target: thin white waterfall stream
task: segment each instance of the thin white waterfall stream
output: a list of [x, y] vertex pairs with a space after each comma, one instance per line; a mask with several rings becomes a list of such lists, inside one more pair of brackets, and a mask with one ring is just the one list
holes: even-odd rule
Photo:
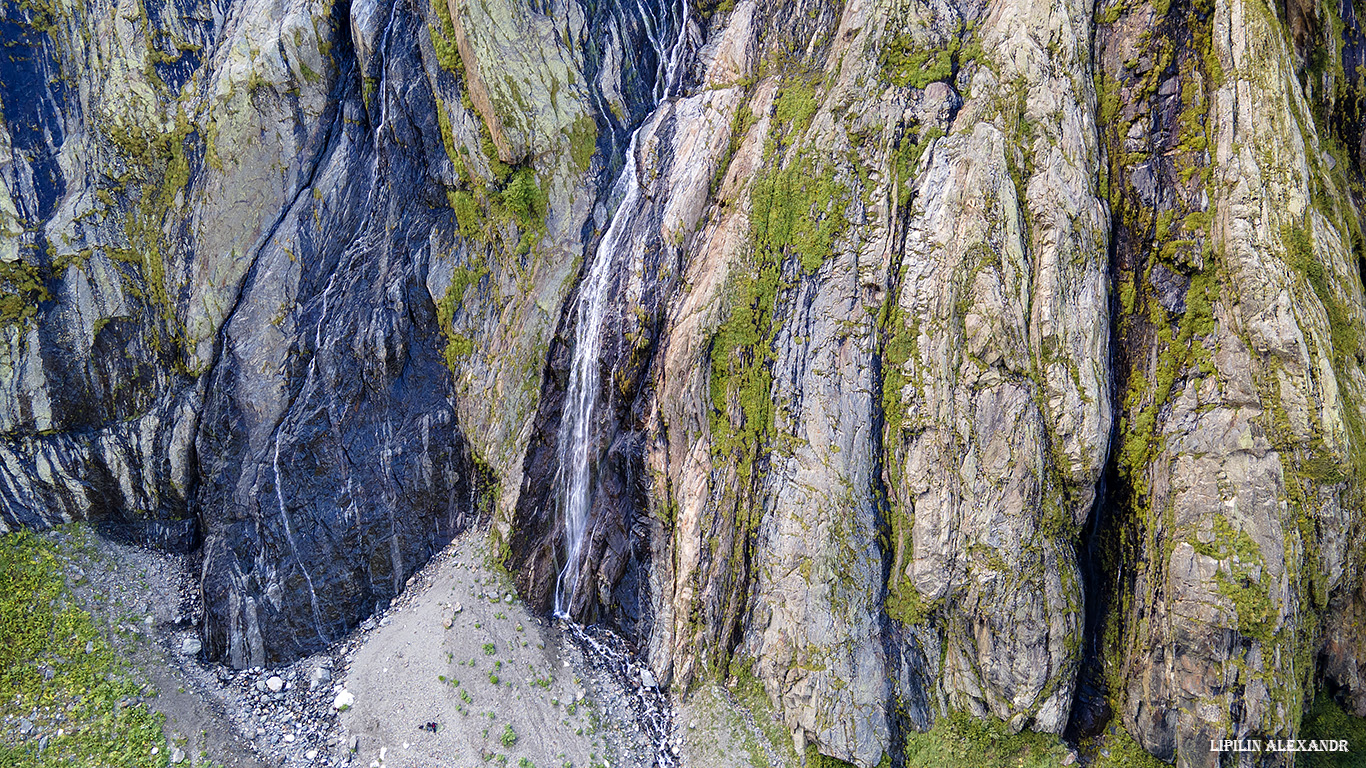
[[[555, 491], [562, 515], [565, 561], [556, 579], [554, 615], [568, 620], [579, 581], [592, 502], [592, 475], [596, 458], [594, 434], [601, 383], [602, 330], [609, 303], [614, 274], [624, 253], [630, 251], [629, 224], [641, 197], [636, 160], [638, 127], [630, 139], [623, 170], [614, 184], [611, 199], [619, 201], [609, 226], [594, 254], [577, 299], [574, 347], [557, 442], [558, 468]], [[681, 80], [683, 59], [688, 54], [688, 0], [680, 0], [677, 38], [668, 49], [642, 7], [649, 38], [661, 62], [655, 93], [657, 105], [676, 91]]]
[[[566, 561], [557, 578], [554, 613], [567, 620], [578, 581], [580, 563], [591, 503], [591, 477], [594, 446], [592, 441], [597, 399], [601, 388], [600, 373], [601, 331], [622, 234], [629, 219], [629, 215], [615, 215], [599, 245], [578, 297], [574, 348], [569, 381], [558, 439], [559, 474], [557, 478], [564, 525]], [[627, 152], [625, 167], [615, 186], [613, 197], [621, 197], [618, 212], [623, 214], [633, 209], [640, 195], [635, 157], [636, 138], [633, 133]]]

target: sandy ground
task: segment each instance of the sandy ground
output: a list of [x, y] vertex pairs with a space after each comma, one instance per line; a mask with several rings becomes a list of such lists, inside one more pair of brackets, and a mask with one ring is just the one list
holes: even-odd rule
[[[360, 765], [417, 768], [490, 764], [545, 768], [648, 765], [650, 756], [637, 754], [630, 733], [634, 724], [616, 719], [604, 704], [616, 691], [600, 690], [584, 677], [585, 656], [562, 630], [530, 614], [512, 595], [511, 585], [484, 567], [482, 534], [468, 534], [428, 568], [355, 653], [342, 683], [356, 703], [339, 717], [347, 736], [355, 736]], [[434, 722], [435, 732], [423, 728]]]
[[[801, 763], [761, 696], [708, 683], [679, 703], [650, 686], [650, 676], [617, 640], [533, 616], [515, 596], [506, 576], [486, 566], [486, 532], [466, 532], [410, 580], [403, 594], [326, 652], [274, 669], [235, 670], [205, 662], [194, 648], [200, 614], [192, 560], [107, 542], [79, 528], [48, 534], [61, 544], [69, 584], [144, 680], [160, 692], [145, 703], [166, 715], [167, 750], [182, 753], [183, 765], [258, 768], [298, 766], [380, 768], [646, 768], [662, 757], [662, 768], [797, 768]], [[340, 712], [334, 706], [343, 691], [353, 702]]]

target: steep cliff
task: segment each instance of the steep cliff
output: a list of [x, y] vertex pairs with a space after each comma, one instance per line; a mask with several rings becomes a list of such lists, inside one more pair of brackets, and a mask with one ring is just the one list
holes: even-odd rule
[[1361, 493], [1366, 465], [1361, 86], [1366, 40], [1352, 3], [822, 0], [546, 0], [164, 3], [5, 3], [0, 158], [0, 523], [6, 528], [92, 519], [107, 533], [199, 555], [209, 653], [239, 667], [299, 658], [346, 634], [461, 529], [491, 524], [502, 562], [533, 606], [616, 627], [680, 695], [710, 679], [756, 680], [798, 747], [866, 767], [898, 759], [907, 738], [956, 712], [1077, 739], [1119, 725], [1152, 756], [1181, 765], [1218, 765], [1209, 738], [1293, 737], [1317, 690], [1366, 715]]

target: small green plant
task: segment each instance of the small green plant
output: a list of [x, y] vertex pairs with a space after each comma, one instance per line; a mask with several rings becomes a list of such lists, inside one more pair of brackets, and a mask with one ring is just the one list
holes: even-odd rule
[[483, 650], [486, 655], [494, 655], [496, 651], [495, 645], [491, 642], [483, 644]]
[[504, 731], [500, 738], [500, 741], [504, 747], [510, 748], [518, 741], [518, 736], [510, 722], [505, 727]]
[[[40, 756], [38, 739], [0, 743], [0, 765], [166, 765], [166, 754], [149, 757], [153, 747], [165, 748], [161, 717], [140, 702], [155, 695], [154, 691], [135, 682], [105, 643], [91, 616], [75, 605], [62, 577], [55, 546], [29, 531], [0, 537], [0, 719], [29, 717], [37, 730], [49, 733]], [[53, 719], [52, 712], [61, 712], [60, 720]]]

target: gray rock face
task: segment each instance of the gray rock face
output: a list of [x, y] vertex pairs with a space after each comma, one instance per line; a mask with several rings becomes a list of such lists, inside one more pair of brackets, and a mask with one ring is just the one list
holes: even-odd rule
[[[569, 32], [523, 42], [534, 53], [553, 43], [568, 68], [551, 74], [578, 85], [554, 89], [569, 122], [556, 133], [526, 114], [518, 118], [543, 142], [511, 169], [483, 152], [481, 116], [462, 105], [464, 81], [449, 8], [395, 3], [243, 5], [223, 14], [193, 3], [169, 4], [145, 18], [137, 7], [8, 8], [5, 34], [34, 53], [4, 79], [6, 105], [31, 104], [34, 114], [7, 111], [4, 214], [7, 292], [0, 405], [3, 524], [42, 526], [73, 519], [92, 519], [113, 535], [184, 549], [203, 543], [208, 652], [242, 666], [296, 657], [335, 639], [401, 589], [408, 575], [459, 530], [516, 497], [526, 433], [538, 399], [540, 370], [606, 169], [594, 146], [614, 147], [652, 82], [619, 67], [644, 40], [651, 4], [625, 9], [540, 8], [538, 24], [572, 16]], [[59, 83], [34, 102], [15, 94], [48, 81]], [[514, 3], [486, 8], [509, 18], [526, 10]], [[67, 91], [58, 73], [91, 87]]]
[[[1050, 734], [1103, 728], [1108, 708], [1148, 752], [1181, 765], [1214, 765], [1206, 738], [1292, 737], [1317, 683], [1366, 716], [1359, 500], [1366, 447], [1359, 185], [1366, 149], [1355, 108], [1366, 47], [1358, 19], [1338, 6], [1144, 3], [753, 0], [637, 3], [389, 0], [134, 4], [0, 6], [0, 39], [16, 54], [0, 66], [0, 530], [89, 519], [110, 535], [203, 554], [204, 652], [242, 667], [299, 658], [346, 634], [465, 526], [487, 522], [524, 600], [548, 610], [564, 560], [557, 443], [575, 353], [577, 282], [608, 226], [622, 233], [599, 342], [602, 388], [590, 442], [591, 511], [572, 616], [613, 625], [642, 649], [656, 682], [683, 691], [705, 678], [753, 678], [776, 707], [796, 745], [869, 768], [952, 710]], [[630, 150], [638, 196], [612, 194]]]
[[[1360, 523], [1352, 508], [1363, 446], [1359, 328], [1363, 319], [1360, 276], [1347, 251], [1361, 216], [1330, 148], [1332, 101], [1310, 106], [1320, 83], [1298, 69], [1279, 20], [1238, 2], [1216, 3], [1207, 18], [1175, 10], [1157, 21], [1159, 42], [1146, 44], [1152, 9], [1121, 13], [1098, 32], [1102, 79], [1113, 87], [1107, 133], [1114, 178], [1137, 179], [1130, 171], [1144, 164], [1154, 181], [1111, 188], [1117, 216], [1115, 269], [1122, 305], [1118, 367], [1123, 386], [1118, 471], [1124, 481], [1126, 516], [1114, 538], [1144, 542], [1123, 552], [1120, 582], [1132, 592], [1112, 598], [1110, 623], [1122, 633], [1110, 649], [1111, 687], [1120, 696], [1124, 724], [1150, 753], [1181, 765], [1217, 765], [1204, 740], [1232, 732], [1284, 738], [1295, 732], [1318, 657], [1351, 702], [1360, 701], [1356, 662], [1361, 630], [1349, 630], [1360, 593], [1347, 531]], [[1154, 93], [1149, 90], [1159, 59], [1178, 71]], [[1188, 283], [1180, 302], [1169, 297], [1173, 273]], [[1332, 34], [1324, 27], [1299, 30], [1311, 38]]]

